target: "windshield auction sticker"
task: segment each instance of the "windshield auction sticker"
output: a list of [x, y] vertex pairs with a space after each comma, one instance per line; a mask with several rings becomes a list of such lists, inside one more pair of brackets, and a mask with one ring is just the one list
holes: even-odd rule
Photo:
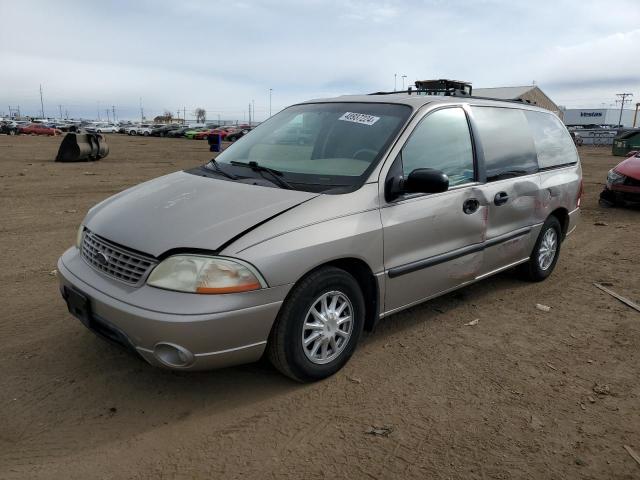
[[375, 116], [366, 114], [350, 112], [345, 112], [339, 119], [339, 120], [351, 122], [370, 126], [376, 123], [380, 118]]

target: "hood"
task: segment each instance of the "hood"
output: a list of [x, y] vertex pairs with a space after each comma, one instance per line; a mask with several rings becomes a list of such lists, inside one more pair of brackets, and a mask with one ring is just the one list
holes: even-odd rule
[[156, 257], [169, 250], [177, 248], [187, 248], [215, 250], [234, 237], [264, 221], [318, 195], [313, 193], [246, 184], [198, 176], [183, 172], [177, 172], [139, 185], [109, 198], [91, 209], [83, 224], [90, 230], [108, 240]]
[[640, 158], [634, 155], [626, 159], [620, 163], [615, 167], [615, 171], [624, 175], [635, 179], [640, 181]]

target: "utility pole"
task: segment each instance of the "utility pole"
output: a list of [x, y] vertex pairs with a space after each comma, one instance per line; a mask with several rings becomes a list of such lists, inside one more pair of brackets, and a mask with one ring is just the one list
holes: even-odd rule
[[251, 125], [251, 103], [249, 103], [248, 106], [248, 115], [249, 125]]
[[113, 104], [112, 107], [113, 120], [114, 124], [116, 122], [116, 118], [115, 107]]
[[41, 118], [45, 119], [44, 118], [44, 114], [43, 97], [43, 93], [42, 86], [40, 83], [40, 91], [41, 109]]
[[12, 109], [10, 105], [9, 106], [9, 117], [11, 120], [12, 116]]
[[398, 90], [397, 89], [397, 73], [394, 73], [394, 91]]
[[633, 127], [634, 128], [636, 127], [636, 123], [638, 114], [638, 111], [640, 107], [640, 103], [636, 103], [636, 107], [634, 116]]
[[186, 107], [183, 107], [183, 123], [187, 124], [186, 123]]
[[402, 90], [406, 89], [405, 88], [405, 80], [407, 77], [407, 75], [402, 75]]
[[144, 115], [143, 110], [142, 99], [140, 96], [139, 101], [140, 107], [141, 123], [145, 122], [144, 121]]
[[98, 101], [97, 103], [97, 107], [98, 121], [102, 120], [101, 119], [100, 112], [100, 102]]
[[110, 120], [110, 118], [109, 113], [110, 113], [109, 109], [106, 109], [107, 119], [107, 123], [111, 123]]
[[618, 125], [622, 127], [622, 122], [621, 122], [624, 105], [631, 102], [631, 98], [627, 99], [627, 97], [633, 97], [633, 93], [621, 93], [615, 95], [621, 98], [615, 102], [620, 103], [621, 107], [620, 108], [619, 122]]
[[65, 119], [67, 120], [69, 119], [69, 115], [68, 110], [65, 109]]
[[272, 94], [273, 90], [271, 87], [269, 90], [269, 117], [273, 116], [272, 115]]
[[61, 121], [62, 119], [62, 105], [58, 105], [59, 109], [59, 114]]

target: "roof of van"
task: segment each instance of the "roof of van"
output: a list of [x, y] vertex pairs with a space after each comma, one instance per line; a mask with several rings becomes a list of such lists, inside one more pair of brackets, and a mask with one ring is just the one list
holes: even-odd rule
[[419, 95], [414, 92], [410, 95], [406, 92], [396, 92], [394, 93], [386, 93], [363, 95], [346, 95], [330, 98], [324, 98], [309, 100], [301, 103], [335, 103], [339, 102], [352, 103], [384, 103], [401, 104], [410, 106], [414, 109], [418, 109], [425, 105], [433, 103], [465, 103], [479, 105], [507, 106], [519, 108], [548, 112], [550, 111], [538, 106], [524, 102], [514, 101], [509, 101], [484, 97], [464, 96], [457, 96]]

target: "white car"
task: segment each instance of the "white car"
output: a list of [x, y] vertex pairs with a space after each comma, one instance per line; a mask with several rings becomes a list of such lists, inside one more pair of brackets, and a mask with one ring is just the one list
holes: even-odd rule
[[108, 123], [97, 123], [95, 124], [89, 125], [85, 127], [86, 131], [92, 133], [118, 133], [118, 127], [112, 124]]
[[149, 136], [154, 125], [148, 124], [143, 124], [141, 125], [131, 125], [127, 127], [126, 132], [129, 135], [140, 135]]

